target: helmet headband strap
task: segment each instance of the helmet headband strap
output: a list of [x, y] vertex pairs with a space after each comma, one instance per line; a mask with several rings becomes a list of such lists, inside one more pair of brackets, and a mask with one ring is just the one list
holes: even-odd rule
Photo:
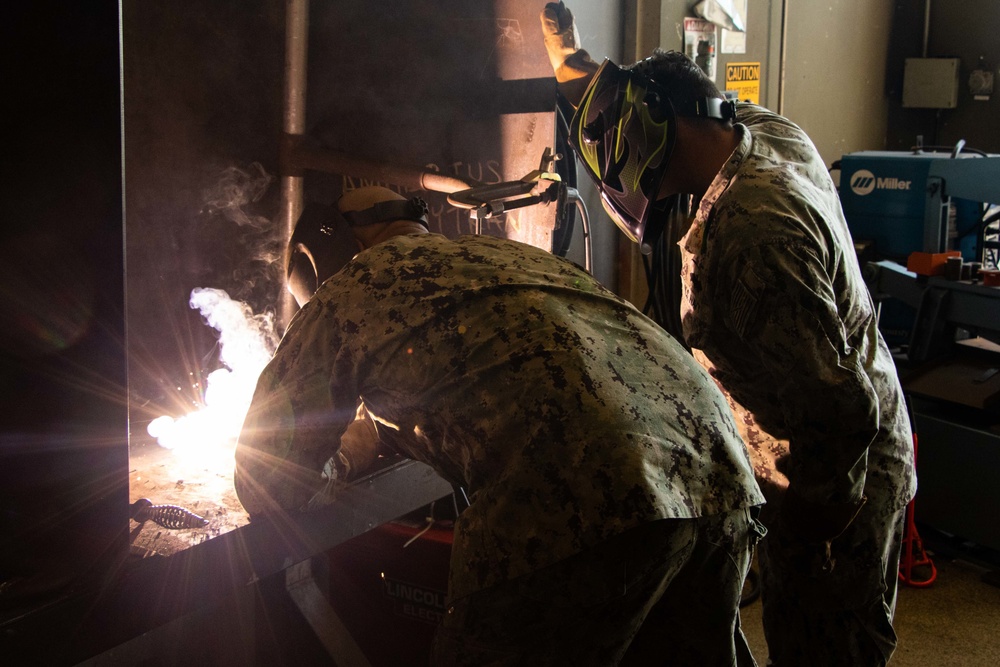
[[390, 200], [377, 203], [370, 207], [359, 211], [344, 212], [343, 215], [351, 226], [364, 226], [402, 219], [410, 220], [421, 223], [424, 227], [428, 229], [428, 206], [424, 200], [418, 197], [413, 197], [407, 200]]

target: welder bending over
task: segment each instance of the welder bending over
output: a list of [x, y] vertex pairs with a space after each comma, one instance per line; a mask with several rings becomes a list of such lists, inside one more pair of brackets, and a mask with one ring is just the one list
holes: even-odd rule
[[338, 204], [361, 251], [323, 284], [295, 316], [273, 358], [260, 377], [236, 452], [236, 489], [250, 516], [276, 511], [302, 511], [322, 496], [322, 471], [345, 463], [337, 454], [341, 435], [353, 423], [353, 438], [367, 430], [355, 419], [360, 400], [374, 421], [380, 441], [402, 455], [428, 464], [448, 481], [467, 490], [471, 504], [456, 521], [446, 613], [435, 640], [435, 665], [600, 665], [631, 664], [754, 664], [739, 627], [738, 607], [744, 578], [761, 528], [752, 515], [763, 500], [725, 398], [708, 375], [674, 339], [576, 265], [528, 244], [484, 236], [446, 237], [429, 233], [417, 210], [392, 191], [376, 187], [347, 192]]

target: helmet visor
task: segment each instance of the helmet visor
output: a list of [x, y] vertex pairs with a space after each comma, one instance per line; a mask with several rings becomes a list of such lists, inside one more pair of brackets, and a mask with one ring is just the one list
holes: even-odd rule
[[653, 82], [638, 73], [620, 68], [606, 59], [596, 73], [582, 99], [570, 124], [570, 143], [579, 156], [585, 170], [595, 182], [601, 193], [604, 207], [620, 230], [633, 241], [639, 243], [648, 242], [647, 223], [661, 184], [675, 140], [675, 115], [671, 103], [663, 90]]

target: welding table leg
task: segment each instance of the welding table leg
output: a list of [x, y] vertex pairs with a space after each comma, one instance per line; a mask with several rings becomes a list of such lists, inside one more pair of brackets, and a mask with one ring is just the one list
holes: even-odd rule
[[308, 559], [286, 569], [286, 589], [289, 595], [324, 647], [336, 664], [354, 667], [372, 667], [370, 663], [324, 595], [314, 576], [312, 560]]

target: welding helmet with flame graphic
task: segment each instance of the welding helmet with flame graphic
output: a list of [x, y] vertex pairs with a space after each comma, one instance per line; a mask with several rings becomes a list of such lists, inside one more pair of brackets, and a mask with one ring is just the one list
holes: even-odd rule
[[640, 244], [645, 252], [662, 232], [665, 221], [663, 216], [650, 216], [655, 208], [667, 210], [675, 197], [658, 202], [657, 197], [673, 151], [676, 138], [676, 117], [686, 116], [727, 120], [735, 116], [735, 106], [724, 99], [701, 98], [688, 108], [678, 109], [665, 87], [650, 78], [648, 74], [650, 58], [628, 69], [621, 68], [609, 60], [605, 60], [593, 77], [578, 106], [570, 125], [569, 142], [580, 157], [585, 170], [596, 183], [605, 209], [614, 222], [629, 239]]
[[660, 231], [647, 228], [651, 211], [668, 164], [675, 140], [675, 114], [665, 91], [654, 82], [636, 72], [620, 68], [610, 60], [605, 60], [593, 77], [571, 121], [569, 141], [581, 159], [583, 167], [599, 188], [605, 210], [625, 235], [633, 241], [642, 244], [651, 240]]
[[341, 270], [361, 249], [351, 228], [404, 219], [414, 220], [427, 227], [427, 205], [422, 199], [415, 197], [407, 199], [387, 188], [371, 186], [353, 191], [335, 207], [312, 202], [305, 207], [297, 222], [290, 241], [287, 269], [287, 288], [299, 306], [303, 306], [326, 280]]

